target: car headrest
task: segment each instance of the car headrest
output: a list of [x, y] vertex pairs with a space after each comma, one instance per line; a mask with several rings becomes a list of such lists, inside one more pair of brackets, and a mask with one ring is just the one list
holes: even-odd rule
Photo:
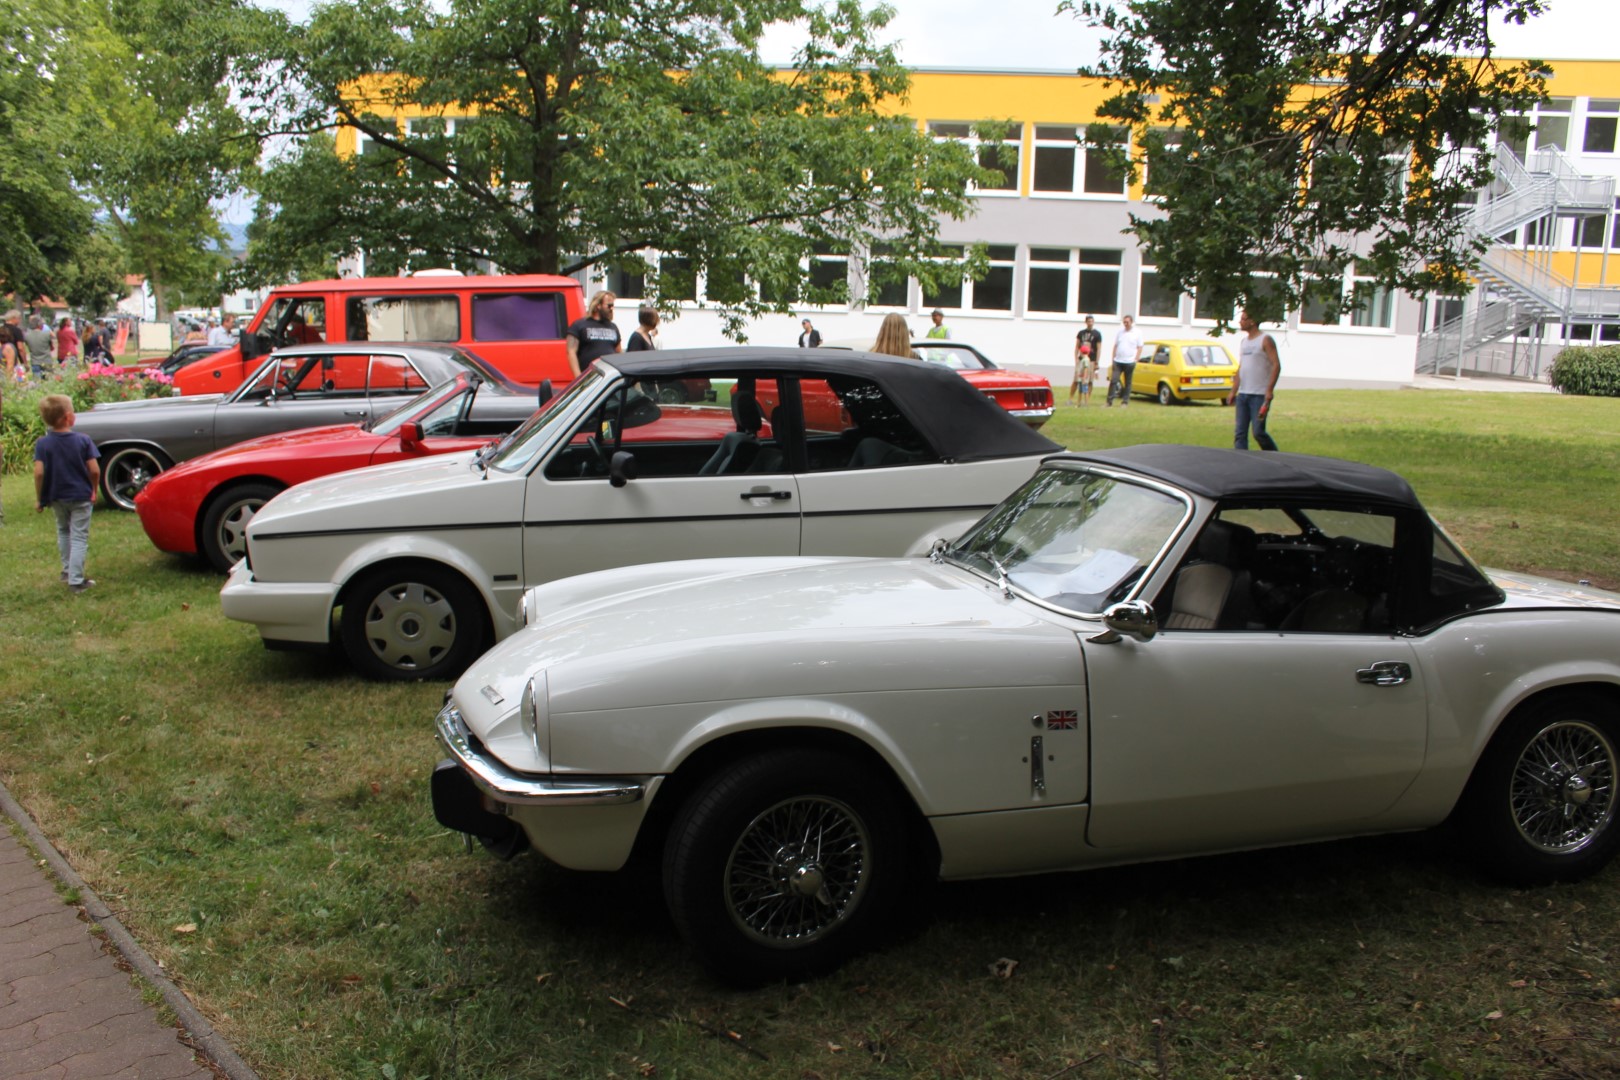
[[731, 404], [736, 430], [753, 434], [758, 432], [763, 424], [763, 416], [756, 397], [752, 391], [739, 389], [733, 393]]
[[1229, 566], [1246, 561], [1255, 546], [1255, 533], [1251, 528], [1217, 519], [1213, 519], [1207, 523], [1198, 541], [1197, 556], [1200, 560]]

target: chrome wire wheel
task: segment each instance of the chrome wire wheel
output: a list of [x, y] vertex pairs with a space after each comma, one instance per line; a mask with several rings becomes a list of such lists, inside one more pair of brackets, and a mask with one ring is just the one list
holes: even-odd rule
[[1614, 815], [1615, 747], [1599, 728], [1582, 721], [1561, 721], [1544, 726], [1527, 743], [1513, 766], [1509, 791], [1512, 818], [1521, 836], [1536, 850], [1557, 856], [1580, 852], [1604, 833]]
[[454, 605], [445, 594], [422, 582], [401, 582], [378, 591], [367, 605], [364, 623], [364, 636], [376, 658], [389, 667], [401, 671], [418, 671], [435, 665], [457, 642], [457, 620]]
[[858, 907], [868, 887], [868, 860], [872, 842], [863, 821], [846, 803], [829, 797], [807, 795], [779, 802], [750, 820], [731, 849], [723, 877], [729, 917], [748, 939], [769, 947], [784, 949], [799, 948], [834, 930]]

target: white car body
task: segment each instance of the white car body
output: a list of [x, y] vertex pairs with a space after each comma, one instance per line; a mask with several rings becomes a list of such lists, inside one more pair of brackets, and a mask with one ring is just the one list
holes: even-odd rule
[[[898, 555], [926, 550], [936, 538], [958, 534], [1031, 474], [1043, 455], [1057, 449], [941, 368], [841, 354], [779, 354], [764, 349], [616, 358], [596, 368], [493, 455], [458, 454], [343, 473], [290, 488], [258, 511], [248, 531], [249, 558], [236, 565], [221, 595], [226, 616], [256, 624], [269, 646], [325, 646], [348, 589], [396, 566], [406, 580], [424, 566], [430, 590], [451, 597], [434, 608], [431, 596], [413, 607], [406, 592], [396, 623], [415, 633], [436, 618], [451, 617], [459, 629], [481, 620], [489, 632], [477, 638], [501, 640], [518, 627], [518, 609], [525, 590], [558, 577], [655, 560], [728, 555]], [[718, 413], [732, 429], [729, 403], [636, 404], [657, 417], [646, 425], [620, 424], [613, 450], [650, 461], [658, 453], [680, 451], [683, 475], [641, 475], [621, 483], [595, 468], [580, 432], [595, 430], [621, 387], [634, 382], [701, 377], [727, 395], [745, 379], [780, 398], [789, 379], [806, 386], [819, 371], [884, 389], [901, 410], [966, 415], [966, 430], [922, 431], [934, 449], [917, 460], [887, 467], [778, 467], [746, 472], [697, 474], [692, 464], [709, 458], [723, 433], [712, 426]], [[453, 675], [475, 654], [467, 650], [459, 659], [408, 655], [391, 669], [365, 669], [382, 677]], [[815, 443], [838, 444], [839, 434], [810, 431], [808, 442], [791, 451], [787, 418], [762, 441], [787, 453], [810, 454]], [[358, 663], [370, 660], [357, 636], [344, 639]], [[455, 606], [450, 579], [477, 599]], [[400, 629], [386, 645], [396, 648], [411, 635]], [[667, 428], [668, 438], [635, 441]], [[387, 628], [366, 638], [382, 642]]]
[[[436, 724], [449, 758], [434, 777], [439, 819], [510, 852], [517, 830], [547, 858], [574, 869], [614, 870], [682, 810], [739, 761], [802, 743], [871, 771], [938, 856], [932, 869], [945, 880], [1072, 869], [1435, 826], [1453, 813], [1506, 724], [1552, 702], [1593, 702], [1570, 729], [1608, 747], [1620, 740], [1620, 596], [1509, 574], [1491, 584], [1442, 535], [1396, 477], [1364, 467], [1326, 462], [1322, 486], [1292, 474], [1322, 459], [1149, 446], [1055, 460], [963, 540], [964, 551], [1008, 522], [1010, 576], [952, 555], [903, 559], [733, 559], [621, 569], [550, 583], [528, 596], [529, 626], [477, 660], [457, 684]], [[1042, 478], [1056, 471], [1157, 499], [1155, 537], [1127, 564], [1103, 544], [1061, 574], [1049, 562], [1058, 544], [1014, 565], [1022, 515], [1040, 528]], [[1583, 839], [1546, 841], [1515, 877], [1588, 872], [1614, 850], [1613, 753], [1601, 767], [1569, 766], [1558, 812], [1598, 815]], [[671, 899], [679, 925], [713, 967], [744, 980], [790, 973], [800, 940], [710, 946]], [[1200, 626], [1193, 578], [1219, 562], [1212, 537], [1239, 536], [1247, 519], [1259, 543], [1227, 561], [1254, 599]], [[1289, 533], [1261, 504], [1273, 493], [1278, 505], [1353, 531]], [[1212, 490], [1176, 482], [1208, 464]], [[1403, 538], [1390, 554], [1365, 538], [1384, 531]], [[1424, 599], [1409, 599], [1413, 573], [1432, 574]], [[1096, 602], [1069, 600], [1086, 574]], [[1307, 565], [1330, 584], [1288, 580]], [[1251, 467], [1256, 481], [1218, 479]]]

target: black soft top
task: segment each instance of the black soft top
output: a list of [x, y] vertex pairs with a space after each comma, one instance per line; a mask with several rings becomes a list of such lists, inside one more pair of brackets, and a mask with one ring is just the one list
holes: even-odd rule
[[1373, 498], [1383, 502], [1422, 509], [1409, 483], [1391, 471], [1346, 460], [1284, 452], [1245, 451], [1173, 444], [1147, 444], [1128, 447], [1067, 454], [1058, 459], [1084, 461], [1139, 472], [1208, 498], [1223, 499], [1250, 496], [1308, 498]]
[[603, 357], [601, 361], [631, 378], [661, 381], [686, 377], [731, 376], [814, 378], [845, 376], [871, 380], [896, 404], [943, 460], [967, 461], [1052, 453], [1063, 448], [1015, 418], [950, 369], [924, 362], [844, 350], [739, 347], [624, 353]]

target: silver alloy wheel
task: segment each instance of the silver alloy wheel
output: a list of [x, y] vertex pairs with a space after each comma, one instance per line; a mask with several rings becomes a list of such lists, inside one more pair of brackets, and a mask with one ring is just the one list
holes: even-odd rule
[[1157, 396], [1159, 403], [1164, 406], [1172, 406], [1178, 402], [1173, 392], [1167, 384], [1162, 383], [1158, 385]]
[[106, 464], [104, 486], [110, 501], [122, 509], [133, 511], [135, 507], [135, 498], [148, 483], [164, 470], [164, 466], [152, 452], [139, 448], [126, 448], [113, 452]]
[[268, 500], [256, 496], [233, 500], [229, 503], [220, 517], [216, 528], [215, 541], [228, 563], [233, 563], [246, 555], [246, 532], [258, 509]]
[[1583, 850], [1604, 833], [1614, 814], [1616, 752], [1612, 744], [1596, 726], [1582, 721], [1562, 721], [1546, 726], [1529, 740], [1513, 766], [1509, 794], [1513, 820], [1521, 836], [1538, 851], [1564, 856]]
[[846, 803], [824, 796], [802, 796], [780, 802], [757, 815], [742, 832], [727, 859], [724, 880], [727, 909], [735, 925], [751, 940], [770, 947], [788, 949], [804, 946], [829, 933], [854, 912], [867, 889], [870, 838], [863, 822]]
[[399, 582], [377, 592], [368, 603], [364, 623], [364, 636], [373, 653], [383, 663], [396, 670], [413, 671], [429, 667], [441, 659], [457, 642], [457, 622], [454, 607], [444, 594], [420, 582]]

